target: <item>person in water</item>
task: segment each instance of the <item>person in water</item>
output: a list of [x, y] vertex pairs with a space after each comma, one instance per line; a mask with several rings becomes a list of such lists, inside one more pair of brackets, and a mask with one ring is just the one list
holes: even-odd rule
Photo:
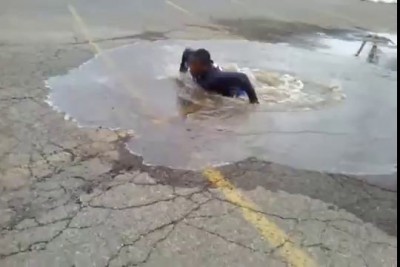
[[223, 71], [218, 67], [214, 63], [209, 52], [205, 49], [201, 49], [195, 50], [188, 48], [183, 52], [180, 68], [180, 73], [185, 73], [189, 70], [195, 82], [206, 91], [222, 95], [228, 97], [240, 97], [246, 94], [249, 99], [250, 103], [257, 104], [258, 100], [255, 90], [246, 74], [237, 72], [229, 72]]

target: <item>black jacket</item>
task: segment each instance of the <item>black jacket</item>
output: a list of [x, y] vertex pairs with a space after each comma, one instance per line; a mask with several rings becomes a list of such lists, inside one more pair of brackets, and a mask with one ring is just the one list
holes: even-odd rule
[[[208, 72], [201, 76], [193, 77], [196, 83], [200, 85], [204, 89], [210, 92], [212, 92], [228, 97], [234, 97], [239, 89], [245, 91], [251, 103], [258, 103], [258, 99], [255, 91], [250, 81], [247, 76], [243, 73], [237, 72], [228, 72], [222, 71], [215, 67], [211, 66]], [[182, 58], [180, 66], [180, 72], [188, 72], [188, 60], [190, 56], [194, 51], [190, 49], [185, 49]]]

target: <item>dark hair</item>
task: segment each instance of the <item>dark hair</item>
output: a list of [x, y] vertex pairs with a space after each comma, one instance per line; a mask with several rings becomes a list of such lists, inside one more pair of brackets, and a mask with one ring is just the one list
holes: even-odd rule
[[205, 49], [197, 49], [192, 55], [192, 59], [197, 60], [204, 64], [209, 64], [209, 65], [213, 64], [210, 53]]

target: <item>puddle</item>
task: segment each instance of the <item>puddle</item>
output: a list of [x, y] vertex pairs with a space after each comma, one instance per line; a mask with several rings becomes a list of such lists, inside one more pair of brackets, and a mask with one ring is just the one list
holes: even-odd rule
[[[354, 57], [355, 50], [343, 51], [344, 44], [339, 44], [340, 50], [326, 38], [324, 45], [315, 50], [304, 49], [284, 44], [270, 44], [247, 41], [174, 41], [141, 42], [109, 51], [72, 70], [66, 75], [49, 79], [47, 84], [51, 90], [48, 101], [54, 108], [67, 114], [68, 118], [73, 118], [82, 126], [133, 129], [137, 136], [126, 145], [131, 152], [143, 156], [145, 163], [188, 169], [196, 169], [241, 160], [248, 157], [254, 157], [305, 169], [345, 173], [382, 174], [392, 173], [397, 160], [397, 101], [397, 73], [379, 65], [367, 64], [362, 57]], [[216, 62], [226, 68], [235, 68], [248, 73], [256, 84], [262, 102], [259, 106], [248, 105], [246, 101], [216, 97], [204, 97], [186, 77], [179, 77], [177, 71], [181, 53], [185, 47], [205, 47], [210, 50]]]

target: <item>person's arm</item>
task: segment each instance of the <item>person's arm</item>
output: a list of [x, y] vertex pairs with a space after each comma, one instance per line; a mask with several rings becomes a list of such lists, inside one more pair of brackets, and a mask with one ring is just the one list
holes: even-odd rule
[[213, 88], [209, 88], [215, 90], [219, 93], [224, 95], [228, 95], [231, 87], [239, 88], [245, 91], [249, 99], [250, 103], [259, 103], [258, 100], [257, 95], [254, 88], [251, 83], [246, 74], [237, 72], [219, 72], [213, 78], [213, 82], [209, 85]]
[[188, 70], [188, 64], [189, 56], [195, 51], [189, 48], [186, 48], [183, 53], [182, 55], [181, 64], [180, 62], [180, 67], [179, 71], [183, 73], [186, 73]]

